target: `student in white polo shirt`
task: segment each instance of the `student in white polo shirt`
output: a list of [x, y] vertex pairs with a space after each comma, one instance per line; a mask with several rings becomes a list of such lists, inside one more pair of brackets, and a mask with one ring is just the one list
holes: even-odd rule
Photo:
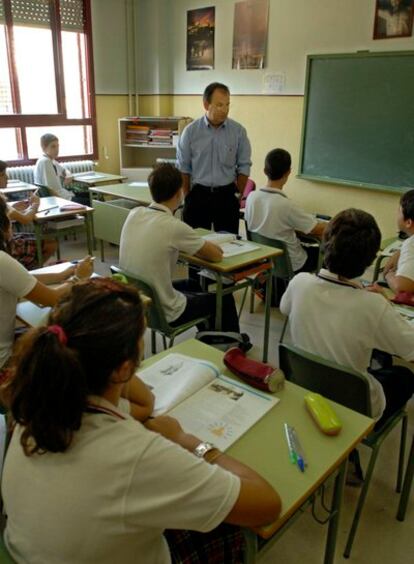
[[246, 201], [245, 216], [248, 229], [269, 238], [280, 239], [286, 243], [294, 272], [316, 270], [318, 258], [318, 247], [312, 247], [304, 248], [301, 244], [296, 232], [321, 237], [327, 223], [318, 222], [314, 215], [307, 213], [286, 196], [283, 190], [291, 172], [291, 156], [286, 150], [278, 148], [268, 152], [265, 161], [264, 172], [268, 180], [265, 187], [250, 193]]
[[407, 292], [414, 293], [414, 190], [409, 190], [401, 196], [397, 222], [399, 230], [405, 233], [408, 237], [403, 243], [400, 251], [397, 251], [389, 258], [384, 267], [384, 276], [389, 286], [395, 293], [402, 292]]
[[[174, 213], [183, 202], [182, 177], [178, 169], [170, 164], [164, 163], [155, 168], [149, 176], [148, 181], [153, 201], [149, 207], [138, 207], [130, 212], [122, 230], [120, 245], [120, 267], [133, 274], [144, 277], [156, 288], [168, 322], [173, 325], [179, 325], [208, 314], [212, 315], [210, 327], [214, 328], [214, 319], [216, 304], [216, 297], [214, 293], [202, 292], [199, 283], [193, 280], [173, 280], [173, 274], [180, 252], [198, 256], [212, 262], [221, 261], [223, 254], [221, 248], [213, 243], [205, 241], [188, 225], [174, 217]], [[239, 332], [238, 318], [233, 296], [228, 295], [223, 297], [223, 331]]]
[[370, 384], [372, 413], [375, 419], [383, 418], [378, 425], [406, 403], [414, 391], [414, 374], [403, 366], [392, 366], [375, 370], [369, 368], [373, 350], [376, 349], [414, 362], [414, 329], [393, 307], [383, 295], [363, 289], [358, 279], [375, 258], [380, 246], [381, 235], [374, 218], [363, 210], [349, 209], [340, 213], [329, 223], [324, 235], [324, 259], [326, 268], [321, 270], [317, 275], [306, 273], [299, 274], [292, 279], [281, 301], [280, 310], [289, 317], [289, 327], [293, 343], [300, 348], [366, 374]]
[[[122, 409], [120, 398], [126, 386], [134, 379], [145, 331], [144, 309], [138, 292], [132, 287], [107, 279], [97, 278], [74, 288], [52, 313], [48, 326], [34, 329], [21, 338], [15, 376], [10, 385], [10, 406], [16, 425], [6, 456], [2, 480], [2, 494], [7, 521], [4, 537], [8, 549], [16, 562], [78, 564], [169, 564], [171, 560], [169, 547], [163, 535], [164, 529], [187, 529], [208, 533], [223, 523], [251, 527], [264, 525], [275, 520], [280, 512], [280, 498], [274, 489], [254, 471], [192, 435], [185, 433], [176, 420], [166, 416], [149, 419], [145, 426]], [[231, 527], [231, 534], [221, 538], [217, 529], [213, 544], [209, 546], [210, 535], [196, 535], [194, 548], [205, 554], [213, 551], [216, 562], [236, 563], [242, 561], [242, 536], [237, 527]]]

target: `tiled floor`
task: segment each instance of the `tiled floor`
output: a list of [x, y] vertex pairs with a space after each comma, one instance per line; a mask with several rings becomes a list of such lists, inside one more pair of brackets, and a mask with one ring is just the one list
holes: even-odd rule
[[[399, 497], [395, 492], [395, 483], [399, 433], [397, 428], [383, 445], [361, 519], [359, 528], [350, 560], [354, 564], [408, 564], [414, 561], [414, 487], [411, 497], [405, 522], [400, 523], [395, 518]], [[260, 564], [319, 564], [323, 562], [324, 546], [327, 527], [316, 523], [308, 511], [258, 560]], [[246, 304], [241, 319], [242, 330], [248, 333], [255, 345], [250, 354], [259, 359], [261, 354], [263, 323], [263, 305], [256, 302], [255, 313], [248, 313], [248, 304]], [[336, 563], [345, 562], [342, 555], [359, 490], [346, 486], [341, 522], [339, 530]], [[269, 362], [277, 364], [277, 345], [283, 322], [282, 317], [277, 309], [272, 308]], [[118, 264], [118, 247], [105, 245], [106, 262], [102, 263], [96, 258], [96, 271], [102, 274], [109, 274], [109, 264]], [[64, 244], [62, 257], [70, 259], [82, 256], [85, 248], [83, 240]], [[409, 406], [409, 445], [414, 432], [414, 403], [412, 399]], [[177, 343], [194, 335], [196, 330], [192, 330], [177, 338]], [[367, 450], [362, 446], [361, 453], [362, 463], [367, 457]], [[150, 355], [149, 340], [149, 333], [146, 337], [146, 355]]]

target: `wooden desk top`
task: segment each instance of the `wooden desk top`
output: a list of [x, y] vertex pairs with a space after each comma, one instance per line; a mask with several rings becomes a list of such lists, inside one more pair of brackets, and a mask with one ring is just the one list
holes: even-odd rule
[[[341, 432], [335, 437], [325, 435], [318, 430], [304, 406], [304, 396], [308, 390], [286, 381], [285, 389], [276, 395], [282, 400], [229, 449], [228, 453], [260, 473], [280, 494], [282, 501], [282, 512], [278, 520], [271, 525], [256, 531], [264, 538], [270, 538], [296, 512], [309, 497], [346, 458], [353, 449], [370, 431], [374, 424], [373, 420], [335, 403], [331, 402], [343, 425]], [[141, 366], [146, 367], [167, 354], [175, 352], [198, 358], [202, 358], [214, 362], [225, 375], [234, 377], [222, 363], [223, 353], [194, 339], [190, 339], [143, 362]], [[283, 426], [285, 422], [295, 428], [301, 441], [308, 464], [304, 474], [290, 462]]]
[[78, 209], [66, 211], [59, 209], [63, 206], [70, 205], [74, 202], [61, 198], [52, 196], [50, 197], [40, 198], [40, 205], [38, 213], [36, 215], [35, 221], [41, 223], [52, 220], [72, 217], [78, 214], [83, 215], [94, 212], [93, 208], [86, 206], [84, 206]]
[[153, 201], [148, 186], [148, 182], [131, 182], [133, 183], [114, 184], [91, 188], [91, 192], [95, 193], [112, 196], [129, 200], [143, 204], [148, 205]]
[[127, 177], [120, 175], [110, 174], [102, 172], [96, 171], [88, 171], [86, 172], [76, 173], [71, 176], [78, 182], [81, 182], [88, 185], [92, 187], [106, 182], [116, 182], [122, 181], [127, 179]]
[[[189, 255], [182, 253], [180, 255], [186, 262], [200, 266], [216, 272], [229, 273], [243, 269], [248, 266], [265, 260], [266, 259], [279, 256], [283, 254], [283, 251], [279, 249], [254, 242], [258, 249], [231, 257], [224, 258], [222, 261], [214, 263], [198, 257]], [[200, 228], [195, 231], [201, 236], [208, 234], [210, 231]]]

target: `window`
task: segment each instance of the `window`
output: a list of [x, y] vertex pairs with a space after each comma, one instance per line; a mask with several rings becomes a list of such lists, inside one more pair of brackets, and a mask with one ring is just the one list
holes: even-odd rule
[[59, 136], [62, 157], [69, 158], [83, 157], [96, 158], [96, 128], [90, 22], [90, 0], [0, 0], [0, 159], [7, 160], [9, 164], [26, 164], [34, 162], [41, 155], [40, 136], [48, 131]]

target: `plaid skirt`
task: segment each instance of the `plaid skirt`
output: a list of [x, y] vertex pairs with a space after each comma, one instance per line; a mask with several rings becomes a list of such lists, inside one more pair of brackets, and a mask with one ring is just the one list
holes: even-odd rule
[[168, 543], [173, 564], [243, 564], [244, 560], [245, 541], [242, 530], [238, 527], [224, 523], [208, 533], [202, 533], [193, 531], [179, 530], [167, 530], [163, 533]]
[[[28, 270], [37, 269], [39, 265], [37, 260], [36, 239], [32, 233], [25, 233], [14, 233], [11, 243], [11, 255]], [[42, 241], [42, 252], [44, 252], [44, 241]]]

